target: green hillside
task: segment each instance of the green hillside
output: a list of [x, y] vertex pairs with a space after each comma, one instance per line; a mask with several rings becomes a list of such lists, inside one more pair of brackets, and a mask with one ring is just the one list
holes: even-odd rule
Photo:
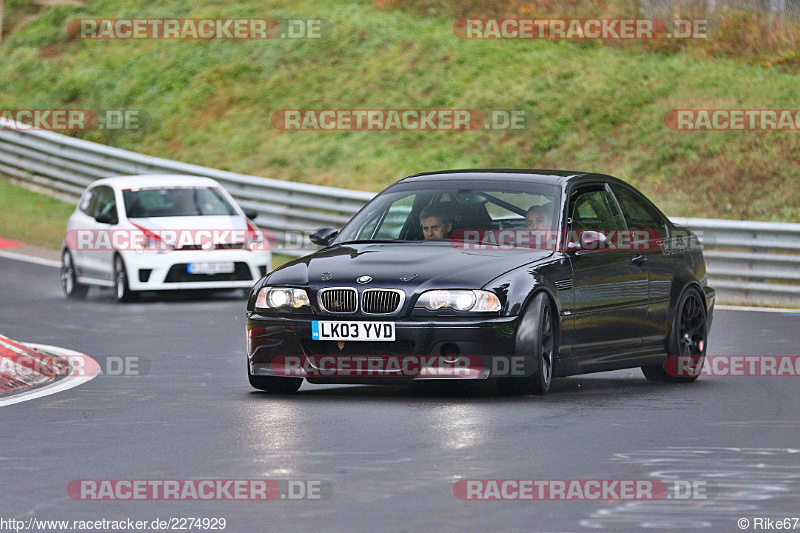
[[[462, 40], [453, 35], [454, 16], [446, 10], [400, 9], [354, 0], [303, 1], [253, 0], [105, 0], [35, 9], [20, 0], [7, 1], [5, 38], [0, 47], [0, 108], [134, 109], [144, 116], [139, 130], [81, 132], [80, 137], [162, 157], [267, 177], [376, 191], [407, 174], [428, 170], [471, 167], [563, 168], [611, 173], [639, 186], [670, 215], [790, 221], [800, 220], [800, 132], [682, 132], [669, 130], [662, 119], [670, 109], [795, 109], [800, 76], [787, 69], [765, 68], [760, 61], [692, 53], [691, 43], [674, 53], [592, 42]], [[328, 21], [333, 29], [324, 39], [250, 41], [77, 41], [67, 35], [67, 21], [80, 17], [219, 17], [318, 18]], [[270, 116], [278, 109], [429, 109], [438, 108], [524, 110], [536, 117], [530, 129], [512, 131], [414, 131], [396, 132], [282, 131], [273, 127]]]

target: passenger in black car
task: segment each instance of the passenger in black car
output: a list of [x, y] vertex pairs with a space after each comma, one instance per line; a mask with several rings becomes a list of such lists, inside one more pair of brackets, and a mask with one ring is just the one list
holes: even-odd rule
[[543, 230], [548, 229], [547, 226], [550, 225], [551, 215], [550, 206], [553, 204], [547, 204], [545, 205], [533, 206], [528, 209], [526, 213], [526, 225], [529, 230]]

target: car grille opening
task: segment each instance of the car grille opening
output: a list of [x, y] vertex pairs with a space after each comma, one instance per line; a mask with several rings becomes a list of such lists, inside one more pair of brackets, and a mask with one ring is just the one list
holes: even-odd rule
[[353, 288], [334, 288], [332, 289], [323, 289], [318, 294], [318, 302], [322, 310], [332, 314], [349, 313], [355, 313], [357, 310], [357, 291]]
[[556, 286], [559, 290], [569, 290], [573, 288], [573, 284], [572, 279], [566, 279], [562, 280], [558, 280], [554, 282]]
[[252, 276], [249, 268], [247, 264], [243, 262], [234, 262], [234, 273], [200, 274], [188, 274], [188, 263], [182, 263], [173, 265], [169, 270], [164, 283], [196, 282], [241, 281], [252, 280]]
[[139, 269], [138, 273], [138, 277], [139, 281], [143, 283], [147, 283], [149, 279], [152, 272], [152, 269]]
[[364, 291], [362, 298], [362, 309], [364, 313], [371, 314], [391, 314], [397, 312], [402, 303], [403, 297], [399, 291], [393, 290], [369, 289]]
[[301, 341], [304, 353], [308, 356], [333, 356], [337, 355], [348, 356], [405, 356], [414, 354], [415, 344], [413, 341], [379, 342], [365, 341], [347, 341], [342, 343], [342, 349], [340, 350], [338, 341], [322, 341], [307, 339]]

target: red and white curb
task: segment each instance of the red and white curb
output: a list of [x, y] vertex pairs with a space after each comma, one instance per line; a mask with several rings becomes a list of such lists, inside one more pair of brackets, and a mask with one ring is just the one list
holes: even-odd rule
[[71, 369], [62, 377], [53, 377], [40, 373], [27, 373], [23, 376], [0, 372], [0, 382], [7, 384], [15, 381], [14, 388], [19, 392], [10, 392], [9, 396], [4, 397], [0, 396], [0, 407], [19, 403], [43, 397], [74, 388], [91, 380], [100, 373], [99, 363], [91, 357], [76, 351], [56, 346], [31, 343], [19, 343], [0, 335], [0, 347], [22, 355], [31, 350], [28, 354], [56, 357], [71, 365], [73, 361], [80, 361], [80, 371], [76, 372]]

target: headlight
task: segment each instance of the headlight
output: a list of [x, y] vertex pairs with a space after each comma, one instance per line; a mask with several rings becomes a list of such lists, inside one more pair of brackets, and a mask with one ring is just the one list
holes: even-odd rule
[[284, 288], [264, 287], [259, 292], [255, 304], [255, 308], [260, 309], [277, 309], [285, 307], [298, 308], [310, 305], [308, 295], [304, 289], [292, 288]]
[[173, 247], [155, 234], [145, 233], [143, 238], [140, 240], [134, 240], [134, 248], [137, 253], [147, 255], [157, 254], [171, 252]]
[[262, 252], [267, 250], [267, 243], [265, 242], [264, 235], [259, 229], [248, 220], [247, 223], [248, 228], [247, 237], [246, 248], [253, 252]]
[[450, 308], [459, 311], [482, 312], [489, 312], [500, 311], [501, 305], [496, 295], [492, 292], [480, 290], [431, 290], [422, 294], [417, 302], [417, 307], [423, 307], [429, 310], [436, 310], [444, 308]]

